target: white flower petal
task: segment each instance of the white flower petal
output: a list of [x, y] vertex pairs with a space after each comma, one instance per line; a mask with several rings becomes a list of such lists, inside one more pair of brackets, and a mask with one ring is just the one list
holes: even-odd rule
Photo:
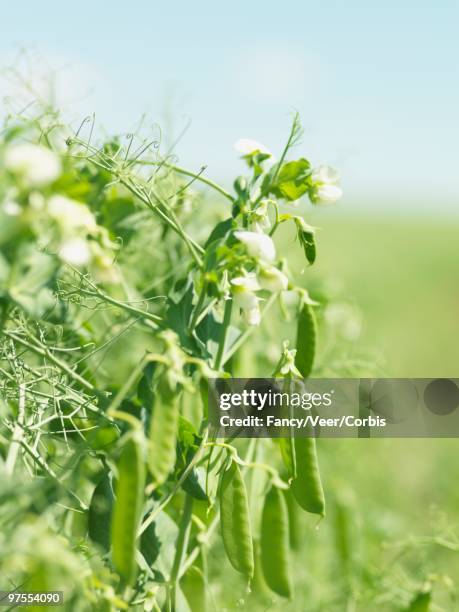
[[324, 165], [320, 165], [311, 172], [311, 178], [314, 183], [318, 183], [330, 185], [336, 184], [339, 180], [340, 176], [337, 170], [329, 166]]
[[61, 172], [61, 163], [59, 157], [50, 150], [41, 145], [37, 145], [26, 143], [11, 145], [6, 151], [4, 161], [6, 169], [22, 179], [28, 187], [42, 187], [55, 181], [59, 176]]
[[336, 185], [332, 185], [322, 184], [324, 185], [319, 185], [314, 189], [312, 198], [315, 204], [333, 204], [342, 197], [343, 193], [342, 189]]
[[250, 325], [256, 326], [260, 324], [261, 320], [261, 312], [259, 307], [257, 303], [257, 306], [244, 310], [244, 317], [247, 323]]
[[256, 232], [242, 231], [243, 230], [234, 232], [235, 237], [244, 244], [249, 255], [256, 258], [269, 262], [273, 261], [276, 256], [275, 246], [271, 238], [267, 235]]
[[12, 200], [7, 200], [9, 201], [4, 202], [2, 208], [5, 214], [9, 216], [17, 216], [21, 213], [22, 209], [20, 205], [16, 202]]
[[77, 266], [83, 266], [88, 264], [91, 258], [91, 253], [87, 241], [80, 238], [75, 238], [64, 242], [59, 251], [59, 257], [65, 262]]
[[60, 225], [62, 231], [67, 232], [73, 232], [77, 230], [83, 230], [87, 232], [96, 232], [97, 226], [94, 216], [87, 206], [84, 204], [61, 195], [54, 195], [48, 200], [47, 207], [48, 214]]

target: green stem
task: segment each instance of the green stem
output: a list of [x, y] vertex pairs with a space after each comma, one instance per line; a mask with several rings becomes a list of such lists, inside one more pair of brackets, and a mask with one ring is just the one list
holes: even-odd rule
[[161, 166], [170, 169], [179, 174], [193, 178], [202, 183], [210, 187], [219, 193], [231, 202], [234, 202], [234, 199], [229, 192], [213, 181], [199, 174], [194, 173], [178, 166], [158, 161], [159, 162], [149, 161], [142, 161], [138, 160], [133, 163], [141, 165]]
[[215, 368], [218, 372], [221, 366], [225, 348], [227, 334], [231, 319], [233, 300], [231, 299], [226, 300], [222, 325], [222, 330], [215, 362]]
[[96, 392], [95, 387], [71, 369], [68, 365], [57, 358], [50, 352], [48, 348], [43, 345], [36, 346], [16, 335], [1, 329], [1, 333], [6, 336], [24, 346], [36, 354], [47, 358], [57, 367], [64, 372], [76, 382], [86, 389], [92, 392]]

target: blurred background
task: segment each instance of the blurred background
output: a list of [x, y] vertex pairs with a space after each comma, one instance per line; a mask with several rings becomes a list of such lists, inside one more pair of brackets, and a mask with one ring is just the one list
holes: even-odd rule
[[[279, 5], [267, 2], [189, 3], [168, 4], [146, 1], [99, 3], [82, 0], [72, 7], [48, 0], [37, 3], [7, 3], [2, 9], [3, 32], [0, 47], [0, 62], [5, 69], [0, 84], [4, 105], [18, 109], [30, 102], [35, 92], [54, 98], [76, 128], [85, 116], [95, 112], [98, 128], [110, 133], [134, 131], [146, 112], [145, 125], [160, 124], [165, 148], [173, 146], [181, 165], [197, 170], [206, 164], [208, 176], [228, 184], [243, 167], [232, 146], [239, 137], [254, 138], [279, 155], [294, 111], [299, 110], [306, 132], [299, 152], [316, 164], [326, 161], [340, 169], [345, 197], [335, 207], [316, 209], [300, 205], [307, 221], [319, 227], [317, 262], [312, 271], [302, 270], [305, 286], [316, 277], [327, 278], [343, 298], [359, 311], [362, 331], [354, 348], [374, 354], [385, 375], [395, 377], [457, 377], [459, 360], [459, 185], [457, 166], [459, 87], [458, 37], [459, 3], [455, 0], [370, 3], [362, 1], [293, 1]], [[325, 440], [320, 449], [327, 493], [346, 498], [353, 528], [357, 529], [359, 566], [371, 589], [371, 580], [391, 592], [410, 579], [413, 590], [435, 574], [443, 590], [435, 610], [458, 610], [454, 583], [459, 573], [458, 550], [439, 543], [456, 539], [459, 467], [457, 440]], [[319, 602], [321, 589], [332, 588], [336, 561], [323, 554], [334, 534], [331, 522], [316, 532], [312, 522], [305, 533], [310, 553], [308, 567], [299, 564], [297, 582]], [[13, 73], [18, 69], [32, 89], [26, 94]]]

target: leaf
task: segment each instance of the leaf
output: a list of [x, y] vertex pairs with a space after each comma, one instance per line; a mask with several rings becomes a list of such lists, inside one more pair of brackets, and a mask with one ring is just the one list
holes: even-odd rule
[[142, 554], [149, 566], [153, 566], [154, 563], [158, 557], [161, 549], [161, 542], [156, 532], [157, 525], [153, 521], [141, 535], [140, 550]]
[[274, 184], [270, 185], [270, 192], [277, 197], [285, 199], [289, 201], [294, 201], [298, 199], [308, 191], [309, 187], [308, 178], [310, 174], [310, 162], [304, 158], [298, 159], [300, 160], [285, 163], [282, 167], [278, 174]]
[[205, 243], [204, 248], [207, 249], [212, 243], [217, 242], [222, 242], [225, 237], [230, 233], [235, 223], [232, 217], [220, 222], [214, 227]]
[[[203, 344], [212, 360], [214, 362], [218, 350], [221, 337], [222, 327], [222, 322], [217, 319], [212, 311], [207, 314], [196, 328], [195, 333], [198, 338]], [[228, 351], [231, 346], [238, 338], [241, 332], [237, 327], [231, 325], [227, 327], [226, 342]]]
[[205, 487], [206, 479], [205, 472], [203, 468], [193, 468], [192, 470], [182, 485], [183, 490], [188, 493], [194, 498], [201, 501], [207, 501], [208, 499], [205, 491]]

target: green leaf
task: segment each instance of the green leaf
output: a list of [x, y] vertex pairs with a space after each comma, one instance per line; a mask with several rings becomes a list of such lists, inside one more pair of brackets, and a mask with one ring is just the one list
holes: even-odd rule
[[206, 250], [212, 243], [217, 242], [222, 242], [225, 237], [230, 233], [235, 223], [232, 217], [220, 222], [214, 227], [209, 236], [204, 246]]
[[278, 174], [274, 184], [271, 185], [270, 192], [277, 197], [285, 199], [289, 201], [294, 201], [298, 199], [308, 191], [309, 185], [308, 178], [310, 174], [310, 162], [304, 158], [298, 159], [300, 160], [285, 163], [282, 167]]
[[158, 557], [161, 549], [161, 542], [156, 532], [156, 523], [152, 522], [142, 534], [141, 539], [140, 546], [140, 550], [142, 554], [149, 566], [152, 566]]

